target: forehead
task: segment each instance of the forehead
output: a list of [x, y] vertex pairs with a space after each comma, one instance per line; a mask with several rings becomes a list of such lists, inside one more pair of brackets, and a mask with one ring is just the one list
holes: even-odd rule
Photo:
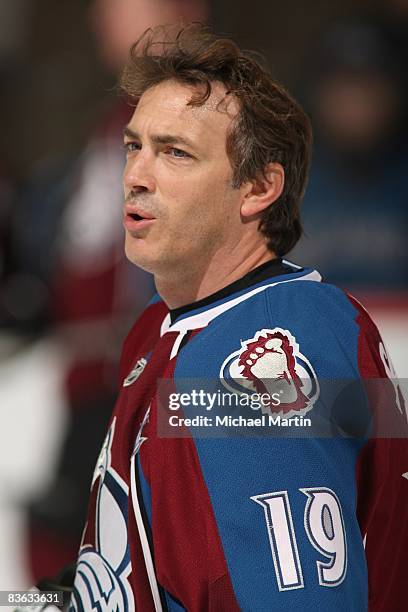
[[220, 83], [212, 83], [212, 91], [207, 101], [201, 106], [189, 106], [190, 99], [197, 93], [197, 88], [174, 81], [166, 81], [147, 90], [141, 97], [128, 127], [141, 133], [145, 130], [158, 134], [163, 133], [170, 134], [175, 132], [187, 136], [191, 139], [220, 140], [224, 143], [228, 128], [239, 110], [238, 101], [232, 96], [226, 95], [226, 88]]

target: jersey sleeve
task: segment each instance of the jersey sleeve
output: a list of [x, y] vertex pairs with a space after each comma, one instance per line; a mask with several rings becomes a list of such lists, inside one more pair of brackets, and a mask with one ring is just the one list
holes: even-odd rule
[[360, 327], [359, 348], [359, 367], [361, 375], [366, 383], [374, 418], [374, 426], [372, 435], [359, 456], [356, 470], [358, 494], [357, 513], [365, 543], [369, 585], [369, 612], [401, 611], [407, 608], [406, 582], [408, 574], [408, 440], [406, 407], [400, 385], [383, 341], [375, 325], [361, 306], [354, 302], [359, 310], [358, 320]]

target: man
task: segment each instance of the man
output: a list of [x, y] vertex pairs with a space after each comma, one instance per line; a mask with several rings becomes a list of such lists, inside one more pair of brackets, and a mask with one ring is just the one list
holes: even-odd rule
[[[364, 401], [355, 405], [355, 395], [341, 394], [329, 425], [342, 435], [267, 435], [268, 424], [256, 435], [257, 419], [245, 419], [252, 408], [222, 410], [223, 391], [230, 400], [267, 396], [260, 413], [282, 425], [315, 420], [319, 431], [326, 434], [328, 396], [323, 382], [387, 377], [392, 367], [377, 330], [361, 305], [338, 289], [322, 282], [318, 272], [293, 265], [282, 259], [300, 237], [299, 205], [305, 188], [311, 145], [310, 123], [300, 107], [253, 58], [241, 52], [232, 41], [217, 38], [198, 25], [176, 32], [165, 29], [151, 31], [135, 46], [122, 78], [122, 87], [137, 107], [125, 130], [124, 215], [126, 256], [135, 264], [153, 273], [158, 293], [128, 335], [121, 360], [121, 390], [94, 473], [88, 517], [79, 554], [71, 610], [309, 610], [365, 610], [391, 610], [406, 609], [401, 597], [408, 512], [408, 492], [403, 474], [408, 466], [405, 440], [368, 437], [364, 431], [380, 431], [379, 395], [367, 389], [371, 401], [368, 421]], [[383, 380], [388, 396], [394, 435], [407, 425], [399, 389]], [[203, 389], [190, 386], [188, 394], [177, 393], [189, 379], [201, 380]], [[192, 416], [203, 417], [195, 429]], [[239, 423], [236, 432], [225, 423]], [[367, 545], [368, 578], [363, 539]]]
[[[122, 129], [132, 115], [132, 108], [117, 97], [104, 106], [104, 112], [98, 116], [84, 151], [72, 172], [59, 179], [59, 185], [37, 188], [37, 207], [30, 201], [27, 207], [38, 220], [38, 210], [47, 211], [44, 192], [47, 192], [48, 212], [57, 223], [57, 190], [64, 210], [57, 228], [49, 221], [46, 229], [55, 246], [56, 257], [53, 262], [52, 295], [53, 320], [64, 339], [63, 347], [68, 356], [65, 370], [63, 391], [68, 410], [68, 427], [55, 479], [31, 510], [30, 556], [32, 573], [36, 581], [45, 575], [53, 576], [61, 566], [71, 563], [77, 553], [86, 514], [87, 497], [95, 460], [103, 440], [116, 395], [117, 377], [120, 346], [125, 332], [153, 295], [152, 278], [127, 260], [123, 252], [123, 228], [121, 224], [121, 175], [123, 170]], [[114, 79], [122, 71], [131, 45], [148, 27], [167, 22], [203, 20], [207, 17], [207, 0], [91, 0], [88, 14], [100, 60]], [[64, 505], [65, 490], [71, 490], [71, 504]], [[40, 232], [29, 232], [30, 240], [38, 243]]]

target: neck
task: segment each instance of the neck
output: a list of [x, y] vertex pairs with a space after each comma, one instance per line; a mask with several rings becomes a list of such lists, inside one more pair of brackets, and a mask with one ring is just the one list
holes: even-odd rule
[[267, 249], [264, 243], [257, 248], [252, 250], [244, 258], [242, 252], [235, 257], [235, 253], [220, 253], [209, 262], [202, 262], [201, 267], [195, 264], [194, 269], [185, 267], [181, 270], [173, 271], [173, 275], [155, 275], [155, 282], [157, 291], [170, 309], [175, 309], [205, 298], [232, 283], [263, 263], [276, 258], [275, 254]]

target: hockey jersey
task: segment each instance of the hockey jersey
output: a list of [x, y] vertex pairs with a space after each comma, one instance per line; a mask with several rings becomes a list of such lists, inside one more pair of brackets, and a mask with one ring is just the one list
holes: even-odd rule
[[[173, 317], [158, 296], [154, 298], [126, 338], [121, 363], [121, 389], [94, 473], [87, 520], [80, 549], [71, 606], [71, 611], [226, 611], [305, 610], [390, 611], [407, 610], [408, 599], [404, 594], [408, 553], [408, 461], [405, 408], [381, 337], [362, 305], [339, 289], [322, 282], [318, 272], [290, 265], [285, 272], [211, 300], [204, 300]], [[219, 409], [223, 391], [231, 397], [273, 396], [279, 382], [284, 390], [284, 401], [268, 402], [256, 411], [252, 407]], [[362, 393], [333, 393], [332, 381], [381, 381], [381, 390], [365, 387]], [[392, 431], [381, 436], [383, 406]], [[315, 423], [317, 434], [305, 433], [309, 421]], [[208, 398], [216, 399], [219, 413], [209, 408]]]

